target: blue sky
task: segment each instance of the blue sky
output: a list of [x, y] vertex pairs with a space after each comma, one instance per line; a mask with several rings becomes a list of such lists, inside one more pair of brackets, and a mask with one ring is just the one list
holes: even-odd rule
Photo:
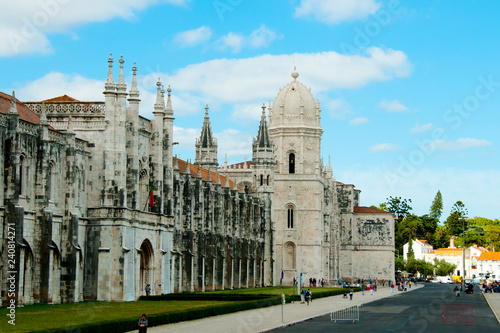
[[116, 81], [120, 54], [124, 57], [128, 83], [133, 62], [137, 62], [141, 99], [141, 114], [151, 117], [157, 78], [172, 87], [176, 141], [181, 142], [174, 150], [183, 159], [194, 159], [194, 140], [200, 134], [205, 104], [209, 104], [212, 127], [219, 143], [219, 164], [227, 152], [229, 164], [251, 158], [251, 139], [256, 135], [262, 104], [274, 99], [280, 88], [290, 82], [294, 64], [300, 74], [299, 80], [306, 84], [322, 105], [322, 155], [326, 164], [330, 156], [336, 180], [354, 184], [361, 190], [361, 205], [379, 204], [391, 195], [412, 199], [415, 214], [426, 214], [436, 193], [440, 189], [445, 203], [442, 221], [448, 216], [454, 201], [463, 200], [471, 216], [500, 218], [497, 208], [500, 195], [499, 139], [500, 75], [500, 26], [498, 22], [499, 2], [491, 0], [480, 1], [311, 0], [252, 1], [244, 0], [85, 0], [22, 0], [4, 4], [0, 16], [0, 91], [10, 93], [13, 89], [20, 100], [41, 100], [65, 94], [81, 100], [103, 100], [103, 85], [106, 78], [109, 53], [113, 53]]

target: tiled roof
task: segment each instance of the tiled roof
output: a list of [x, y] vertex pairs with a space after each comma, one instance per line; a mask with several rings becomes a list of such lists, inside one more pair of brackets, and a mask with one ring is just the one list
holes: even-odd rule
[[500, 261], [500, 252], [482, 252], [478, 260], [487, 260], [496, 261]]
[[[187, 168], [189, 168], [189, 171], [192, 177], [196, 177], [199, 168], [202, 179], [203, 180], [208, 180], [210, 179], [213, 184], [217, 184], [217, 173], [207, 170], [203, 168], [200, 168], [196, 165], [187, 162], [179, 159], [173, 156], [173, 163], [175, 164], [177, 159], [177, 164], [181, 173], [186, 173]], [[240, 188], [236, 187], [235, 183], [226, 177], [219, 174], [220, 183], [224, 188], [226, 185], [227, 181], [231, 190], [236, 188], [240, 193]]]
[[460, 252], [464, 251], [460, 248], [438, 248], [440, 249], [436, 249], [436, 251], [445, 252]]
[[[251, 161], [247, 161], [234, 164], [228, 165], [227, 167], [231, 169], [243, 169], [243, 167], [246, 163], [247, 168], [249, 169], [252, 161], [250, 160]], [[224, 168], [224, 166], [222, 166], [218, 168]]]
[[371, 213], [382, 214], [391, 214], [393, 213], [389, 212], [375, 208], [369, 207], [355, 206], [354, 209], [354, 213], [368, 213], [373, 214]]
[[[20, 119], [31, 123], [38, 124], [40, 120], [39, 116], [30, 109], [16, 98], [17, 110], [20, 116]], [[8, 113], [10, 109], [11, 101], [12, 96], [4, 93], [0, 92], [0, 112], [4, 113], [4, 114]]]
[[64, 102], [79, 102], [79, 101], [65, 94], [65, 95], [60, 96], [42, 101], [43, 102], [51, 103]]

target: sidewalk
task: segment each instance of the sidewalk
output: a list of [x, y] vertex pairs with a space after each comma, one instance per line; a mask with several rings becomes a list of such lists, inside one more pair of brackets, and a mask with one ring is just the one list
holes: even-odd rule
[[496, 318], [500, 325], [500, 293], [483, 293], [484, 296]]
[[[154, 333], [165, 332], [212, 332], [216, 333], [227, 332], [262, 332], [277, 328], [291, 325], [316, 317], [322, 316], [330, 313], [332, 303], [337, 302], [345, 302], [346, 306], [357, 305], [362, 305], [377, 300], [388, 297], [394, 297], [404, 294], [404, 292], [399, 292], [395, 287], [394, 294], [391, 293], [391, 288], [380, 288], [371, 295], [367, 291], [364, 296], [359, 292], [355, 293], [352, 301], [345, 299], [340, 295], [317, 299], [315, 300], [313, 294], [313, 302], [308, 306], [299, 302], [283, 305], [283, 323], [282, 320], [282, 307], [281, 305], [211, 317], [202, 319], [171, 324], [148, 328], [148, 332]], [[423, 283], [407, 290], [409, 292], [423, 287]]]

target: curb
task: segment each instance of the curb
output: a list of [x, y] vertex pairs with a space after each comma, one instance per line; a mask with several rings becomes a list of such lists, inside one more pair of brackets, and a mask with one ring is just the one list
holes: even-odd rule
[[[260, 331], [261, 332], [268, 332], [273, 330], [287, 327], [291, 326], [311, 320], [317, 318], [324, 316], [330, 313], [330, 311], [328, 311], [328, 312], [303, 319], [297, 321], [284, 324], [271, 328]], [[359, 304], [359, 306], [363, 306], [364, 305], [381, 299], [398, 296], [413, 291], [411, 290], [407, 290], [409, 291], [399, 294], [397, 294], [397, 293], [386, 296]], [[416, 290], [425, 287], [425, 285], [421, 286], [412, 290]]]
[[498, 313], [497, 313], [492, 305], [489, 300], [485, 295], [483, 291], [482, 294], [487, 303], [497, 320], [500, 326], [500, 317]]

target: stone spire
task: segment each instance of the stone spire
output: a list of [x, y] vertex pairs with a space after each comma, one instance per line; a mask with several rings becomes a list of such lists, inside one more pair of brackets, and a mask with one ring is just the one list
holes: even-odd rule
[[164, 100], [162, 96], [162, 85], [160, 79], [161, 78], [158, 78], [157, 87], [157, 92], [156, 101], [154, 107], [154, 112], [163, 112], [164, 108]]
[[202, 129], [200, 138], [196, 142], [195, 146], [196, 150], [195, 164], [212, 171], [216, 171], [218, 166], [217, 157], [217, 140], [213, 136], [211, 128], [210, 121], [208, 113], [209, 108], [207, 103], [205, 110], [205, 115]]
[[113, 62], [112, 53], [110, 53], [110, 57], [108, 60], [108, 67], [109, 65], [107, 81], [105, 85], [105, 89], [108, 90], [114, 90], [115, 88], [115, 86], [113, 76]]
[[9, 113], [14, 114], [18, 114], [17, 107], [17, 103], [15, 95], [15, 93], [13, 90], [11, 98], [11, 103]]
[[333, 173], [331, 163], [330, 156], [329, 154], [329, 159], [327, 168], [326, 169], [326, 173], [328, 178], [331, 179], [333, 175]]
[[119, 62], [120, 63], [119, 76], [117, 87], [118, 90], [126, 90], [126, 85], [124, 77], [123, 64], [124, 64], [123, 55], [121, 55]]
[[137, 71], [136, 62], [134, 62], [134, 66], [132, 68], [132, 72], [133, 72], [131, 88], [129, 92], [130, 97], [129, 100], [139, 100], [139, 94], [140, 94], [138, 90], [137, 83], [136, 73]]
[[256, 141], [259, 148], [271, 148], [272, 146], [269, 136], [268, 128], [267, 124], [266, 113], [265, 114], [266, 107], [264, 103], [262, 106], [262, 112], [261, 119], [257, 136]]
[[167, 98], [166, 111], [166, 115], [172, 116], [173, 115], [173, 111], [171, 99], [171, 94], [172, 88], [171, 90], [170, 84], [167, 89]]

